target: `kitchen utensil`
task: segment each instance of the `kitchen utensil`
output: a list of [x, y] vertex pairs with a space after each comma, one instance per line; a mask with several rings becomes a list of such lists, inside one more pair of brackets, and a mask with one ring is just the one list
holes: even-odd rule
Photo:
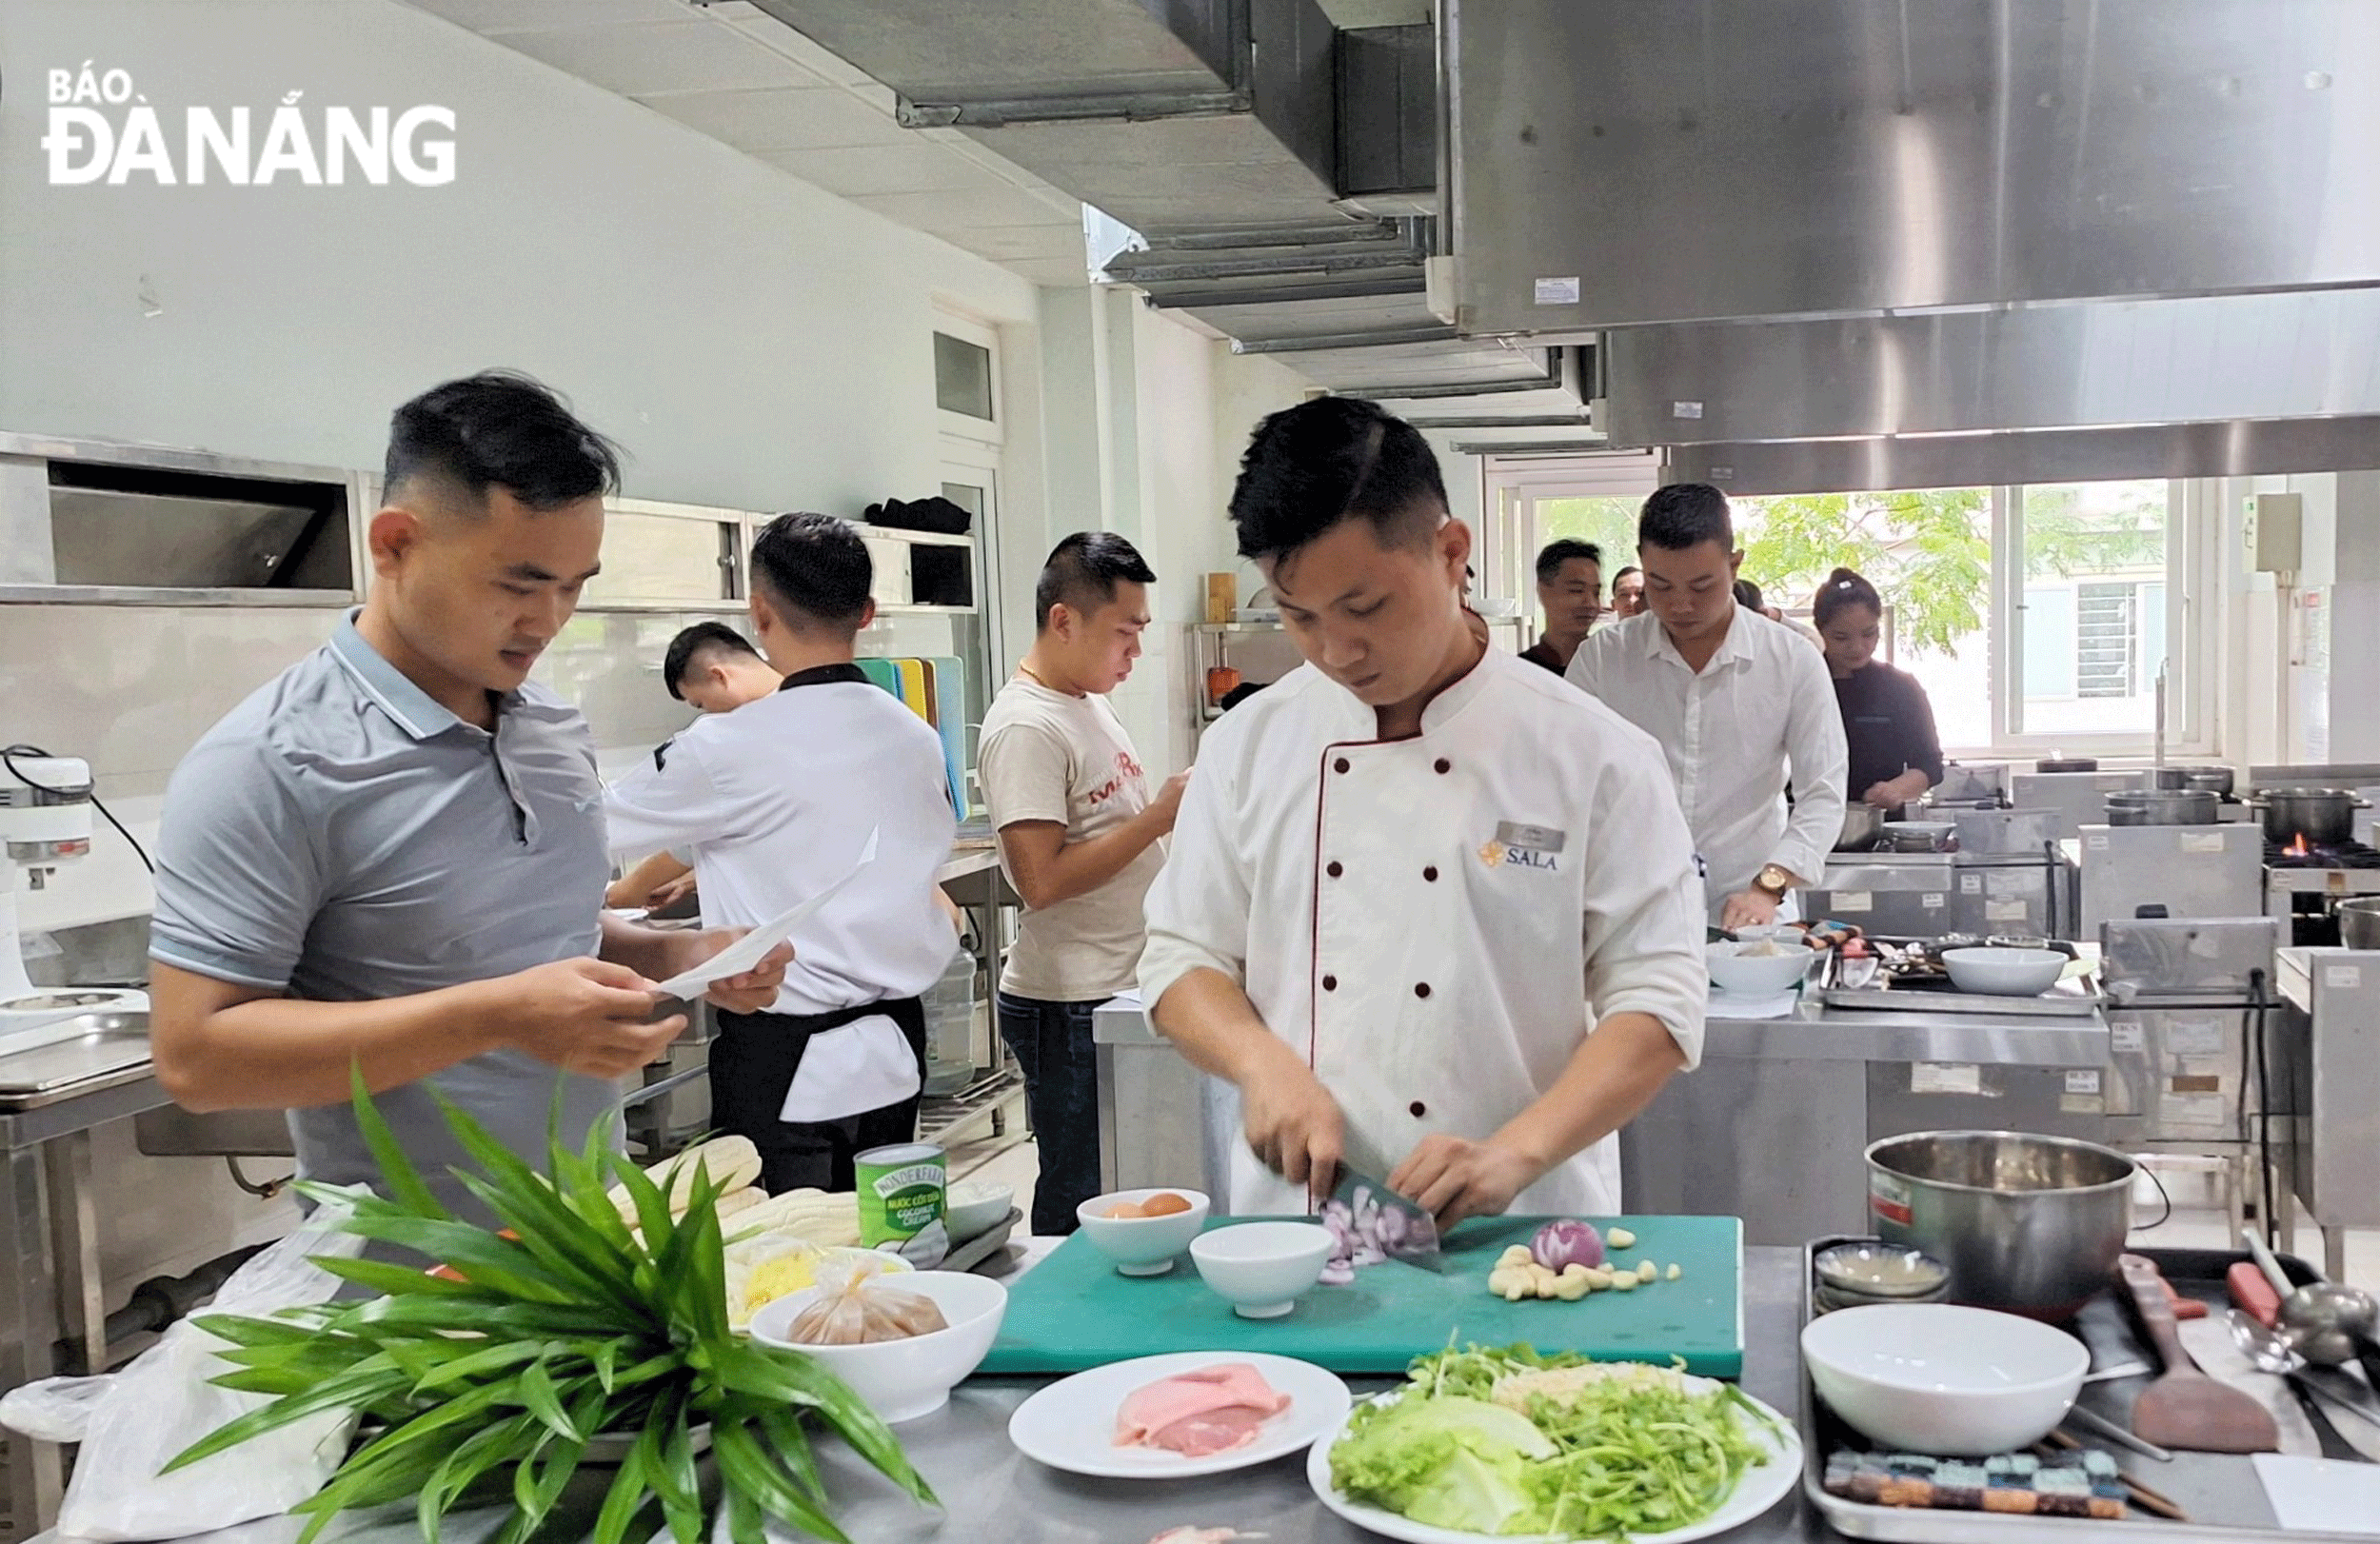
[[2124, 1255], [2117, 1267], [2147, 1333], [2166, 1366], [2163, 1376], [2140, 1395], [2132, 1411], [2132, 1428], [2143, 1440], [2172, 1448], [2219, 1453], [2264, 1453], [2277, 1450], [2279, 1434], [2272, 1415], [2251, 1397], [2215, 1381], [2195, 1366], [2183, 1346], [2157, 1265], [2141, 1256]]
[[2167, 766], [2154, 769], [2153, 784], [2158, 790], [2211, 793], [2219, 799], [2228, 798], [2234, 790], [2234, 773], [2231, 767], [2203, 767]]
[[2094, 1369], [2083, 1380], [2086, 1385], [2128, 1379], [2151, 1375], [2157, 1370], [2145, 1361], [2128, 1360]]
[[1269, 1319], [1286, 1316], [1295, 1310], [1298, 1299], [1315, 1287], [1336, 1243], [1328, 1229], [1312, 1223], [1276, 1220], [1236, 1223], [1201, 1235], [1190, 1241], [1191, 1258], [1200, 1277], [1213, 1292], [1232, 1305], [1233, 1312], [1245, 1319]]
[[[1465, 1221], [1442, 1237], [1446, 1268], [1441, 1275], [1383, 1265], [1358, 1271], [1352, 1286], [1315, 1288], [1288, 1318], [1256, 1323], [1221, 1311], [1218, 1298], [1188, 1270], [1151, 1279], [1124, 1278], [1081, 1236], [1070, 1238], [1015, 1281], [1010, 1315], [983, 1370], [993, 1374], [1063, 1374], [1155, 1352], [1260, 1349], [1313, 1361], [1343, 1376], [1401, 1376], [1416, 1356], [1445, 1350], [1451, 1329], [1463, 1343], [1556, 1345], [1599, 1361], [1686, 1362], [1688, 1371], [1715, 1377], [1737, 1377], [1743, 1369], [1742, 1223], [1725, 1217], [1585, 1217], [1606, 1234], [1615, 1224], [1636, 1233], [1636, 1246], [1611, 1252], [1620, 1265], [1656, 1261], [1661, 1277], [1632, 1292], [1597, 1292], [1578, 1302], [1502, 1299], [1486, 1291], [1486, 1279], [1505, 1247], [1529, 1244], [1545, 1216], [1511, 1216]], [[1681, 1267], [1678, 1280], [1666, 1278], [1672, 1263]]]
[[[2188, 1514], [2172, 1499], [2128, 1474], [2119, 1474], [2118, 1480], [2125, 1490], [2131, 1504], [2142, 1511], [2177, 1522], [2188, 1522]], [[2039, 1454], [2044, 1448], [2066, 1453], [2085, 1452], [2084, 1445], [2063, 1429], [2053, 1432], [2034, 1451]], [[2124, 1432], [2122, 1442], [2135, 1451], [2150, 1450], [2150, 1456], [2161, 1452]], [[2102, 1420], [2100, 1425], [2121, 1434], [2122, 1428]], [[2171, 1454], [2165, 1454], [2166, 1460], [2171, 1461]]]
[[2271, 788], [2255, 790], [2246, 802], [2260, 810], [2265, 836], [2270, 842], [2286, 845], [2300, 840], [2317, 845], [2337, 845], [2352, 841], [2355, 810], [2368, 807], [2367, 802], [2348, 790], [2316, 788]]
[[1866, 1149], [1871, 1212], [1884, 1240], [1923, 1250], [1950, 1268], [1953, 1301], [2049, 1318], [2068, 1318], [2107, 1286], [2132, 1223], [2131, 1187], [2139, 1169], [2130, 1158], [2102, 1146], [2065, 1138], [2007, 1132], [1955, 1131], [1914, 1134], [1883, 1139]]
[[[1136, 1358], [1072, 1375], [1037, 1392], [1016, 1409], [1008, 1424], [1008, 1437], [1024, 1455], [1052, 1469], [1103, 1478], [1172, 1480], [1236, 1471], [1300, 1452], [1343, 1424], [1353, 1403], [1346, 1384], [1337, 1376], [1310, 1362], [1263, 1353], [1187, 1352]], [[1283, 1411], [1261, 1425], [1250, 1444], [1197, 1457], [1142, 1446], [1120, 1447], [1115, 1443], [1119, 1412], [1128, 1396], [1167, 1377], [1232, 1362], [1251, 1364], [1269, 1386], [1291, 1401]]]
[[1817, 1392], [1846, 1423], [1889, 1449], [1940, 1455], [1989, 1455], [2024, 1448], [2055, 1427], [2071, 1407], [2091, 1361], [2088, 1347], [2060, 1330], [2015, 1316], [1944, 1304], [1892, 1304], [1851, 1308], [1811, 1320], [1800, 1336], [1803, 1358]]
[[2319, 1455], [2329, 1446], [2343, 1446], [2331, 1422], [2322, 1414], [2311, 1392], [2290, 1377], [2260, 1366], [2240, 1343], [2227, 1317], [2179, 1326], [2184, 1348], [2201, 1371], [2221, 1383], [2249, 1396], [2275, 1418], [2278, 1452]]
[[2109, 793], [2106, 798], [2108, 823], [2120, 826], [2159, 825], [2204, 825], [2217, 822], [2220, 801], [2211, 792], [2137, 791]]
[[1950, 821], [1886, 821], [1883, 825], [1882, 846], [1894, 853], [1911, 854], [1953, 851], [1955, 845], [1956, 824]]
[[[1743, 1473], [1733, 1493], [1700, 1522], [1640, 1536], [1666, 1544], [1687, 1544], [1727, 1534], [1759, 1518], [1801, 1482], [1805, 1459], [1800, 1436], [1792, 1422], [1756, 1397], [1737, 1390], [1735, 1396], [1750, 1408], [1738, 1424], [1748, 1439], [1764, 1452], [1762, 1461]], [[1345, 1422], [1311, 1448], [1305, 1467], [1309, 1484], [1325, 1508], [1364, 1533], [1406, 1544], [1495, 1544], [1497, 1536], [1437, 1527], [1350, 1499], [1338, 1490], [1331, 1472], [1330, 1453], [1345, 1434]], [[1685, 1378], [1689, 1393], [1710, 1393], [1722, 1387], [1705, 1377]], [[1376, 1401], [1392, 1401], [1401, 1396], [1395, 1392], [1374, 1396]]]
[[1885, 812], [1877, 807], [1857, 802], [1847, 803], [1835, 852], [1861, 852], [1874, 848], [1882, 838], [1885, 824]]
[[[1113, 1262], [1117, 1273], [1128, 1277], [1158, 1277], [1172, 1271], [1178, 1258], [1205, 1225], [1210, 1212], [1210, 1198], [1202, 1193], [1184, 1189], [1159, 1187], [1110, 1193], [1081, 1203], [1078, 1209], [1079, 1233], [1095, 1249]], [[1127, 1202], [1137, 1206], [1160, 1194], [1176, 1195], [1190, 1202], [1188, 1209], [1157, 1217], [1116, 1217], [1107, 1215], [1119, 1205]]]
[[2144, 1440], [2126, 1428], [2077, 1404], [2066, 1413], [2064, 1423], [2090, 1432], [2095, 1435], [2157, 1461], [2170, 1462], [2174, 1458], [2172, 1451]]
[[2255, 1229], [2243, 1229], [2242, 1237], [2255, 1261], [2281, 1298], [2274, 1327], [2308, 1362], [2334, 1367], [2355, 1358], [2373, 1338], [2380, 1309], [2369, 1293], [2342, 1284], [2320, 1281], [2300, 1285], [2291, 1279]]
[[2034, 997], [2055, 985], [2071, 959], [2058, 951], [1985, 947], [1949, 950], [1940, 956], [1955, 986], [1962, 991], [2000, 996]]
[[[1763, 996], [1788, 990], [1803, 980], [1818, 954], [1794, 939], [1781, 939], [1706, 944], [1706, 969], [1713, 983], [1729, 992], [1749, 996]], [[1745, 950], [1770, 946], [1785, 951], [1777, 954], [1747, 954]]]
[[1008, 1291], [1000, 1281], [971, 1274], [933, 1271], [902, 1275], [899, 1289], [933, 1298], [948, 1321], [947, 1328], [904, 1339], [858, 1344], [798, 1345], [785, 1337], [793, 1319], [822, 1290], [814, 1287], [766, 1305], [754, 1316], [750, 1335], [763, 1344], [801, 1351], [844, 1383], [888, 1423], [918, 1419], [945, 1407], [952, 1388], [975, 1372], [997, 1338], [1007, 1306]]
[[2342, 941], [2345, 947], [2361, 950], [2380, 950], [2380, 896], [2340, 901], [2335, 907]]
[[2277, 1324], [2281, 1295], [2276, 1292], [2262, 1271], [2253, 1263], [2243, 1261], [2232, 1265], [2226, 1272], [2227, 1287], [2233, 1301], [2257, 1323], [2269, 1329]]
[[2299, 1288], [2282, 1302], [2278, 1329], [2309, 1361], [2325, 1366], [2339, 1366], [2355, 1358], [2362, 1343], [2371, 1340], [2379, 1311], [2370, 1294], [2339, 1282], [2315, 1282]]
[[1837, 1245], [1816, 1255], [1813, 1265], [1822, 1286], [1842, 1297], [1876, 1302], [1898, 1300], [1931, 1300], [1929, 1296], [1948, 1290], [1949, 1272], [1942, 1263], [1917, 1250], [1871, 1242]]
[[2364, 1424], [2380, 1436], [2380, 1407], [2352, 1376], [2335, 1371], [2326, 1377], [2320, 1369], [2313, 1368], [2283, 1334], [2258, 1323], [2242, 1310], [2233, 1309], [2227, 1316], [2227, 1327], [2234, 1342], [2259, 1371], [2293, 1378], [2299, 1388]]
[[1356, 1236], [1379, 1235], [1387, 1258], [1434, 1271], [1442, 1269], [1442, 1254], [1436, 1219], [1418, 1204], [1392, 1190], [1385, 1181], [1358, 1172], [1341, 1163], [1329, 1204], [1345, 1209], [1343, 1222]]

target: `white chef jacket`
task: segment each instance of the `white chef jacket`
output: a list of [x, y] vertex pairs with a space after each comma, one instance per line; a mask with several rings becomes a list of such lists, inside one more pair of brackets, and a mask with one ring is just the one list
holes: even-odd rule
[[[1150, 1005], [1191, 970], [1209, 967], [1242, 984], [1263, 1021], [1308, 1060], [1345, 1116], [1349, 1165], [1382, 1178], [1426, 1135], [1485, 1139], [1551, 1088], [1595, 1024], [1623, 1011], [1650, 1013], [1667, 1026], [1692, 1065], [1698, 1060], [1706, 1002], [1702, 920], [1691, 844], [1656, 744], [1605, 708], [1515, 655], [1490, 649], [1477, 667], [1425, 706], [1418, 738], [1379, 742], [1375, 710], [1318, 671], [1304, 666], [1224, 717], [1206, 735], [1177, 821], [1172, 851], [1148, 898], [1140, 988]], [[1543, 1176], [1514, 1202], [1520, 1213], [1613, 1215], [1621, 1204], [1616, 1142], [1608, 1138]], [[1235, 1143], [1228, 1194], [1234, 1215], [1304, 1212], [1306, 1198]]]
[[[1807, 882], [1819, 880], [1827, 855], [1840, 837], [1849, 755], [1838, 705], [1822, 654], [1791, 628], [1739, 606], [1718, 649], [1698, 675], [1690, 669], [1654, 614], [1646, 613], [1589, 637], [1575, 655], [1567, 678], [1660, 742], [1676, 781], [1677, 798], [1706, 869], [1704, 893], [1714, 918], [1730, 896], [1747, 890], [1765, 865], [1775, 861]], [[1790, 779], [1795, 799], [1789, 815], [1783, 793]]]
[[[796, 955], [771, 1010], [787, 1015], [818, 1015], [921, 995], [938, 980], [958, 948], [954, 927], [933, 897], [956, 833], [942, 743], [932, 727], [852, 666], [828, 666], [791, 675], [777, 693], [726, 713], [704, 716], [605, 792], [609, 845], [616, 854], [640, 854], [668, 847], [692, 862], [706, 926], [753, 926], [803, 901], [849, 871], [873, 829], [880, 841], [875, 860], [792, 936]], [[785, 1118], [817, 1120], [881, 1108], [919, 1090], [914, 1058], [894, 1020], [878, 1015], [811, 1039], [785, 1103]]]

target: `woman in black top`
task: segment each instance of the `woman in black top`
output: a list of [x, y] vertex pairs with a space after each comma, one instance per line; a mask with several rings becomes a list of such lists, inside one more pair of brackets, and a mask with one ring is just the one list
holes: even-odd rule
[[1815, 617], [1837, 697], [1849, 747], [1848, 789], [1867, 804], [1889, 810], [1915, 801], [1942, 779], [1943, 761], [1930, 703], [1914, 678], [1874, 658], [1881, 637], [1882, 600], [1871, 583], [1847, 568], [1835, 568], [1820, 587], [1814, 602]]

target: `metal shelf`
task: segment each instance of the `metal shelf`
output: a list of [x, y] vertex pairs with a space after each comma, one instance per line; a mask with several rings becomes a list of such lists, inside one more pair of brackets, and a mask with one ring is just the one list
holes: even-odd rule
[[864, 539], [899, 541], [924, 545], [970, 546], [975, 543], [973, 534], [951, 534], [902, 529], [856, 521], [850, 523], [854, 530]]

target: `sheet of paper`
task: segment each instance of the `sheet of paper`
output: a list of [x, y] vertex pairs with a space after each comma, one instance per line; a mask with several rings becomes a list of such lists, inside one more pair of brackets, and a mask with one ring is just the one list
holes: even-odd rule
[[2380, 1536], [2380, 1465], [2259, 1453], [2252, 1459], [2277, 1520], [2284, 1530]]
[[717, 981], [750, 971], [774, 948], [860, 874], [877, 857], [880, 830], [872, 828], [856, 864], [811, 898], [754, 928], [748, 934], [697, 967], [661, 983], [655, 989], [660, 996], [690, 1000], [699, 997]]

